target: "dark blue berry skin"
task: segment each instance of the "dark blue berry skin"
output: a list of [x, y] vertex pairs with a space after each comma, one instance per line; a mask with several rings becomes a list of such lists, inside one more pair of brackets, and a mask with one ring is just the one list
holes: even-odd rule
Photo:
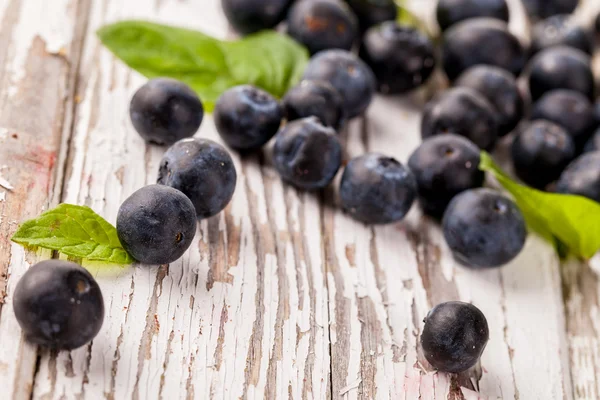
[[227, 145], [238, 150], [254, 150], [260, 148], [270, 140], [277, 132], [284, 116], [283, 108], [273, 96], [263, 90], [250, 85], [241, 85], [227, 90], [218, 99], [214, 109], [213, 116], [218, 133]]
[[342, 149], [338, 138], [334, 130], [321, 124], [315, 116], [290, 122], [277, 134], [273, 152], [274, 165], [283, 180], [300, 189], [309, 190], [317, 190], [326, 187], [334, 178], [341, 165], [342, 157]]
[[560, 14], [571, 14], [577, 7], [579, 3], [579, 0], [522, 0], [528, 14], [533, 18], [544, 19]]
[[523, 249], [527, 235], [526, 225], [523, 216], [515, 203], [494, 190], [481, 188], [465, 191], [457, 195], [450, 203], [444, 215], [442, 222], [444, 236], [456, 260], [468, 267], [482, 269], [502, 266], [513, 260]]
[[222, 7], [225, 15], [229, 22], [236, 31], [244, 35], [275, 27], [284, 19], [293, 0], [221, 0]]
[[402, 220], [410, 209], [417, 195], [417, 187], [415, 178], [409, 169], [395, 159], [376, 153], [367, 153], [351, 160], [345, 168], [340, 185], [340, 200], [343, 209], [356, 220], [369, 224], [384, 224], [391, 223]]
[[469, 19], [480, 17], [487, 17], [501, 20], [502, 21], [509, 22], [509, 9], [506, 0], [439, 0], [437, 4], [436, 13], [437, 20], [441, 30], [444, 31], [457, 23]]
[[507, 26], [504, 22], [489, 18], [475, 18], [463, 21], [453, 26], [444, 34], [442, 47], [443, 67], [449, 79], [453, 81], [463, 72], [470, 67], [480, 64], [493, 65], [504, 69], [516, 76], [520, 73], [526, 63], [526, 52], [518, 39], [508, 31]]
[[595, 119], [593, 106], [585, 96], [581, 93], [569, 90], [559, 90], [561, 89], [548, 92], [532, 105], [531, 117], [532, 120], [542, 119], [554, 122], [564, 128], [573, 138], [578, 148], [581, 149], [593, 132], [597, 124]]
[[585, 146], [584, 150], [585, 152], [589, 152], [600, 151], [600, 128], [598, 128], [595, 132], [593, 136], [589, 139]]
[[483, 150], [492, 150], [498, 137], [498, 125], [497, 110], [481, 95], [472, 89], [460, 87], [451, 89], [437, 96], [425, 106], [421, 124], [421, 134], [423, 139], [442, 134], [452, 133], [466, 137]]
[[164, 155], [160, 164], [157, 183], [172, 187], [182, 192], [190, 199], [194, 206], [198, 219], [204, 219], [215, 215], [222, 211], [229, 203], [235, 191], [237, 176], [235, 167], [232, 158], [222, 145], [207, 139], [189, 138], [178, 142], [171, 146]]
[[549, 184], [557, 179], [566, 167], [576, 157], [576, 149], [573, 139], [562, 127], [549, 121], [537, 120], [532, 123], [517, 135], [512, 145], [512, 159], [516, 174], [525, 183], [535, 188], [543, 189]]
[[288, 34], [306, 47], [312, 55], [326, 49], [339, 49], [350, 50], [358, 38], [358, 20], [348, 5], [340, 0], [312, 0], [310, 1], [298, 1], [292, 6], [287, 19]]
[[287, 120], [290, 121], [313, 116], [317, 117], [323, 125], [331, 127], [337, 130], [341, 127], [344, 121], [343, 100], [340, 94], [332, 85], [325, 81], [319, 81], [305, 80], [288, 91], [282, 102], [284, 107]]
[[379, 24], [386, 21], [393, 21], [397, 19], [398, 8], [393, 0], [346, 0], [346, 2], [354, 12], [358, 19], [361, 32], [364, 32], [372, 26]]
[[420, 86], [428, 80], [435, 67], [434, 46], [429, 38], [412, 27], [402, 27], [392, 20], [370, 28], [365, 34], [360, 52], [360, 56], [371, 68], [377, 79], [379, 92], [390, 94], [399, 94], [407, 92]]
[[591, 67], [590, 57], [578, 49], [562, 46], [558, 46], [543, 50], [536, 55], [532, 60], [528, 68], [529, 72], [528, 80], [531, 97], [534, 101], [538, 99], [551, 90], [560, 89], [570, 89], [584, 94], [591, 100], [594, 95], [594, 79]]
[[516, 81], [515, 77], [508, 72], [498, 67], [486, 65], [479, 65], [467, 69], [455, 82], [455, 86], [471, 88], [487, 99], [489, 103], [493, 105], [498, 112], [497, 116], [499, 125], [498, 130], [498, 135], [502, 136], [506, 135], [514, 130], [524, 115], [525, 102]]
[[530, 47], [530, 54], [534, 54], [544, 49], [559, 46], [566, 46], [578, 49], [588, 54], [591, 54], [593, 45], [590, 37], [584, 29], [573, 22], [571, 15], [557, 15], [547, 19], [537, 22], [532, 29], [532, 41]]
[[118, 213], [116, 227], [119, 240], [126, 251], [138, 261], [145, 264], [168, 264], [180, 258], [190, 246], [194, 238], [196, 227], [196, 214], [193, 203], [180, 191], [164, 185], [149, 185], [138, 190], [122, 203]]
[[583, 196], [600, 203], [600, 151], [586, 153], [579, 157], [568, 166], [561, 176], [557, 184], [556, 191], [559, 193], [574, 194]]
[[479, 170], [480, 156], [480, 149], [473, 143], [464, 137], [452, 134], [445, 134], [431, 137], [425, 140], [413, 153], [410, 157], [408, 163], [409, 168], [413, 173], [416, 179], [421, 207], [425, 213], [436, 218], [441, 218], [446, 208], [454, 196], [466, 190], [481, 187], [485, 177], [483, 171]]
[[326, 50], [312, 57], [304, 73], [304, 79], [309, 80], [323, 80], [328, 82], [341, 94], [343, 101], [343, 108], [345, 113], [348, 118], [352, 118], [357, 116], [364, 112], [371, 102], [376, 89], [376, 79], [372, 71], [365, 63], [350, 52], [343, 50]]
[[89, 272], [77, 264], [61, 260], [47, 260], [36, 264], [28, 269], [18, 283], [14, 292], [13, 303], [14, 313], [28, 342], [56, 350], [70, 350], [78, 348], [91, 341], [99, 332], [103, 323], [104, 315], [104, 304], [101, 291], [96, 281]]
[[476, 365], [489, 340], [489, 330], [487, 321], [483, 313], [476, 307], [467, 303], [454, 301], [440, 304], [432, 309], [424, 320], [425, 323], [421, 337], [421, 344], [425, 358], [438, 371], [457, 373], [463, 372]]
[[176, 80], [167, 78], [157, 78], [149, 81], [134, 94], [130, 104], [130, 115], [133, 126], [145, 141], [161, 145], [169, 145], [180, 139], [193, 136], [199, 128], [203, 119], [204, 111], [202, 103], [196, 94], [185, 84]]

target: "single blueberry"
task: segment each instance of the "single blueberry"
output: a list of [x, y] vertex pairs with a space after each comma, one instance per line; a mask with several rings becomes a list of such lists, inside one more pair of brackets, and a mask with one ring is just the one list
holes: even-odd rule
[[535, 188], [543, 189], [549, 184], [557, 179], [565, 168], [576, 157], [576, 149], [573, 139], [562, 127], [552, 122], [544, 120], [536, 120], [515, 137], [512, 146], [512, 159], [516, 174], [522, 181]]
[[277, 133], [284, 115], [283, 109], [277, 100], [270, 94], [260, 89], [250, 85], [240, 85], [227, 90], [219, 97], [215, 106], [213, 116], [218, 133], [227, 145], [238, 150], [254, 150], [263, 146]]
[[439, 0], [437, 4], [436, 15], [438, 23], [442, 31], [459, 22], [478, 17], [487, 17], [501, 20], [502, 21], [509, 22], [509, 9], [506, 0]]
[[476, 307], [471, 304], [455, 301], [438, 304], [430, 311], [424, 321], [425, 323], [421, 337], [421, 343], [424, 355], [428, 362], [439, 371], [454, 373], [463, 372], [474, 366], [480, 358], [489, 340], [489, 330], [487, 321], [483, 313]]
[[164, 185], [150, 185], [139, 189], [123, 202], [118, 212], [116, 227], [119, 240], [126, 251], [138, 261], [147, 264], [168, 264], [180, 258], [190, 246], [194, 238], [196, 227], [196, 214], [193, 203], [180, 191]]
[[130, 104], [130, 118], [135, 129], [145, 141], [161, 145], [169, 145], [180, 139], [193, 136], [199, 128], [203, 119], [204, 111], [201, 101], [191, 88], [179, 81], [167, 78], [157, 78], [149, 81], [134, 94]]
[[360, 52], [360, 56], [371, 68], [377, 79], [379, 89], [382, 93], [397, 94], [409, 91], [420, 86], [428, 80], [435, 67], [434, 46], [429, 38], [414, 28], [401, 26], [392, 20], [371, 28], [366, 32]]
[[470, 67], [478, 64], [493, 65], [504, 69], [516, 76], [520, 73], [526, 63], [526, 53], [518, 38], [508, 31], [507, 24], [499, 20], [488, 18], [472, 18], [459, 23], [453, 26], [444, 33], [442, 48], [443, 67], [449, 79], [453, 81], [464, 71]]
[[571, 14], [577, 7], [579, 3], [579, 0], [523, 0], [524, 7], [531, 18], [544, 19], [560, 14]]
[[529, 88], [531, 96], [534, 101], [538, 99], [548, 92], [555, 89], [568, 89], [580, 92], [587, 96], [589, 99], [593, 99], [594, 93], [594, 79], [591, 67], [590, 57], [585, 53], [580, 50], [564, 46], [557, 46], [548, 48], [539, 52], [531, 61], [528, 67], [528, 74]]
[[346, 0], [351, 9], [353, 10], [358, 19], [361, 32], [364, 32], [372, 26], [379, 24], [386, 21], [393, 21], [397, 19], [398, 9], [394, 1], [395, 0]]
[[576, 24], [573, 20], [571, 15], [556, 15], [544, 20], [537, 22], [532, 29], [532, 39], [530, 47], [530, 52], [532, 55], [544, 49], [559, 46], [566, 46], [578, 49], [588, 54], [591, 54], [593, 45], [590, 37], [584, 28]]
[[315, 116], [293, 121], [284, 126], [277, 135], [273, 153], [274, 165], [283, 180], [301, 189], [310, 190], [317, 190], [325, 187], [332, 181], [341, 165], [342, 151], [339, 140], [334, 130], [321, 124]]
[[515, 77], [508, 72], [498, 67], [486, 65], [479, 65], [470, 68], [460, 75], [454, 85], [461, 87], [467, 87], [475, 90], [489, 101], [495, 108], [498, 112], [497, 116], [499, 125], [498, 130], [499, 136], [503, 136], [513, 131], [523, 117], [525, 105], [521, 92], [517, 84]]
[[600, 151], [597, 151], [584, 154], [573, 161], [565, 170], [562, 174], [557, 184], [556, 191], [562, 193], [580, 195], [600, 203]]
[[229, 22], [238, 33], [247, 34], [273, 28], [280, 23], [284, 19], [293, 0], [221, 0], [222, 7], [225, 15]]
[[415, 175], [418, 188], [419, 200], [422, 208], [425, 213], [437, 218], [441, 218], [446, 208], [454, 196], [466, 190], [482, 186], [485, 176], [483, 171], [479, 170], [480, 156], [480, 149], [473, 143], [464, 137], [452, 134], [445, 134], [431, 137], [425, 140], [413, 153], [410, 157], [408, 163], [409, 168]]
[[70, 350], [78, 348], [91, 341], [98, 333], [103, 323], [104, 315], [104, 304], [102, 294], [98, 284], [89, 272], [77, 264], [62, 260], [47, 260], [38, 263], [28, 269], [19, 281], [15, 289], [13, 297], [13, 305], [15, 316], [24, 333], [26, 340], [34, 344], [57, 350]]
[[325, 81], [303, 80], [296, 86], [289, 90], [282, 101], [286, 116], [288, 121], [314, 116], [318, 118], [322, 124], [333, 128], [337, 130], [341, 127], [344, 121], [343, 100], [340, 94], [332, 85]]
[[328, 49], [339, 49], [350, 50], [358, 38], [358, 20], [348, 5], [340, 0], [312, 0], [310, 1], [298, 1], [292, 6], [287, 19], [288, 34], [306, 47], [311, 54]]
[[364, 62], [348, 51], [342, 50], [326, 50], [312, 57], [304, 73], [304, 79], [311, 80], [321, 80], [329, 82], [340, 94], [343, 100], [343, 108], [347, 118], [354, 118], [364, 112], [371, 102], [376, 89], [376, 79], [372, 71]]
[[415, 178], [408, 168], [393, 158], [376, 153], [367, 153], [351, 160], [345, 168], [340, 185], [340, 197], [342, 208], [356, 220], [369, 224], [383, 224], [395, 222], [403, 219], [410, 209], [417, 194], [417, 188]]
[[444, 213], [442, 224], [444, 236], [456, 260], [466, 266], [474, 268], [484, 268], [499, 267], [513, 260], [523, 249], [527, 235], [527, 231], [523, 215], [515, 203], [497, 192], [489, 189], [482, 188], [465, 191], [455, 196]]
[[157, 183], [172, 187], [182, 192], [192, 201], [198, 219], [204, 219], [215, 215], [222, 211], [229, 203], [235, 191], [237, 176], [235, 167], [232, 158], [222, 145], [207, 139], [191, 138], [179, 141], [170, 147], [164, 155], [160, 164]]
[[497, 111], [484, 97], [474, 90], [468, 88], [460, 87], [451, 89], [438, 95], [426, 105], [423, 113], [421, 125], [421, 134], [423, 139], [442, 134], [452, 133], [466, 137], [482, 149], [487, 150], [493, 149], [498, 135], [498, 124]]
[[589, 152], [600, 151], [600, 128], [598, 128], [595, 132], [593, 136], [589, 139], [585, 146], [584, 150], [585, 152]]
[[541, 97], [538, 101], [533, 104], [530, 118], [533, 120], [542, 119], [554, 122], [564, 128], [573, 138], [578, 148], [581, 148], [589, 138], [597, 125], [592, 104], [584, 95], [576, 91], [559, 89], [548, 92]]

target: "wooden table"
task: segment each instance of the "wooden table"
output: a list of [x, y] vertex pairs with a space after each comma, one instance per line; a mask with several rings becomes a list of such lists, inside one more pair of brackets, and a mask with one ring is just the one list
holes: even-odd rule
[[[200, 222], [195, 243], [182, 259], [166, 267], [141, 266], [96, 272], [107, 304], [104, 326], [92, 344], [72, 352], [51, 353], [24, 343], [12, 310], [11, 295], [20, 276], [35, 262], [52, 256], [49, 252], [30, 253], [8, 240], [20, 222], [62, 202], [88, 205], [113, 223], [121, 202], [142, 185], [154, 183], [163, 148], [146, 145], [134, 131], [128, 117], [128, 100], [145, 79], [116, 60], [97, 40], [94, 32], [103, 24], [122, 19], [141, 18], [196, 28], [222, 38], [231, 34], [216, 0], [0, 0], [0, 176], [14, 187], [0, 190], [0, 314], [0, 386], [2, 399], [193, 399], [282, 398], [405, 399], [600, 399], [600, 280], [590, 267], [576, 262], [561, 263], [551, 248], [532, 235], [519, 258], [501, 269], [479, 272], [463, 268], [452, 260], [436, 225], [420, 215], [415, 206], [406, 222], [388, 226], [366, 228], [335, 209], [335, 193], [306, 194], [283, 185], [264, 155], [234, 158], [239, 177], [232, 204], [220, 216]], [[429, 372], [419, 356], [417, 343], [424, 316], [433, 304], [456, 299], [473, 302], [487, 315], [491, 336], [479, 368], [461, 376]], [[348, 156], [376, 150], [405, 160], [419, 142], [419, 116], [426, 90], [410, 96], [396, 99], [377, 98], [364, 118], [355, 119], [342, 134]], [[512, 2], [512, 28], [523, 35], [523, 14], [517, 0]], [[206, 117], [198, 136], [219, 139], [210, 116]], [[416, 11], [431, 15], [432, 0], [412, 0]]]

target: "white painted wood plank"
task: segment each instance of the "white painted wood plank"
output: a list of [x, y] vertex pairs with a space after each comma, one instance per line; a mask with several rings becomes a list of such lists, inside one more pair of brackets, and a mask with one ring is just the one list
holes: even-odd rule
[[[0, 133], [0, 175], [13, 186], [10, 190], [0, 189], [0, 340], [0, 384], [4, 398], [29, 398], [33, 382], [36, 357], [36, 348], [24, 342], [12, 310], [12, 295], [17, 282], [31, 264], [38, 260], [37, 256], [10, 242], [10, 238], [21, 220], [32, 218], [54, 203], [60, 193], [61, 180], [59, 171], [62, 165], [59, 151], [62, 133], [68, 121], [68, 108], [72, 106], [69, 87], [72, 65], [66, 61], [69, 56], [75, 60], [80, 43], [75, 38], [77, 21], [76, 8], [73, 0], [60, 0], [49, 2], [37, 0], [5, 0], [0, 3]], [[42, 252], [41, 258], [50, 258], [50, 252]]]

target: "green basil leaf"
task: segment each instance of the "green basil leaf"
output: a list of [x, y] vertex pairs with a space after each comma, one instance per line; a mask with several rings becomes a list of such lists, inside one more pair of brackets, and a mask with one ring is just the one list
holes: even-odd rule
[[570, 253], [583, 258], [589, 259], [600, 250], [600, 204], [582, 196], [543, 192], [517, 183], [513, 180], [494, 162], [489, 154], [482, 152], [481, 157], [480, 169], [487, 172], [491, 173], [506, 190], [511, 193], [525, 217], [530, 228], [560, 246], [566, 246]]
[[60, 204], [59, 206], [42, 214], [38, 217], [22, 224], [14, 235], [11, 240], [26, 247], [40, 247], [58, 251], [68, 256], [89, 260], [107, 262], [115, 264], [130, 264], [136, 261], [123, 248], [118, 238], [116, 228], [88, 207], [68, 204]]
[[283, 97], [289, 88], [299, 81], [309, 58], [307, 50], [288, 36], [272, 31], [263, 31], [236, 41], [222, 41], [196, 31], [142, 21], [133, 20], [120, 22], [102, 27], [97, 33], [102, 43], [129, 66], [149, 78], [170, 77], [184, 82], [192, 87], [201, 98], [207, 111], [211, 111], [218, 97], [227, 89], [240, 84], [253, 84], [267, 91], [277, 97]]

